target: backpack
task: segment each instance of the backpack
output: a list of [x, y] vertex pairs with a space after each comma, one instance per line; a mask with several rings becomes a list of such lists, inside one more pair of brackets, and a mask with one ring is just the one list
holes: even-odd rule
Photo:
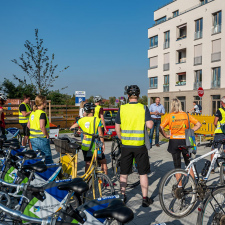
[[197, 105], [200, 111], [202, 110], [202, 106], [201, 105]]

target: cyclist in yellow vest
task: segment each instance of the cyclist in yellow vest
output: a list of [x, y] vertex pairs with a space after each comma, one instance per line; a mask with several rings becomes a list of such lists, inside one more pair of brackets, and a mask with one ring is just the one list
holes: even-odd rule
[[[214, 124], [216, 127], [214, 134], [215, 134], [214, 139], [214, 141], [221, 141], [225, 139], [225, 134], [221, 128], [221, 125], [225, 124], [225, 96], [223, 96], [220, 101], [221, 105], [221, 108], [218, 109], [215, 115]], [[220, 148], [221, 146], [221, 144], [218, 144], [218, 146], [213, 146], [212, 151], [215, 148]], [[225, 145], [223, 145], [224, 153], [225, 151]], [[211, 161], [212, 159], [214, 155], [211, 155]], [[211, 173], [214, 173], [214, 169], [213, 169]]]
[[102, 123], [102, 130], [104, 136], [104, 132], [107, 133], [107, 131], [104, 118], [103, 113], [103, 109], [101, 105], [102, 103], [102, 98], [99, 94], [99, 96], [95, 96], [94, 99], [95, 106], [96, 106], [94, 115], [96, 118], [100, 118]]
[[25, 146], [26, 146], [28, 140], [29, 146], [31, 149], [31, 145], [29, 139], [30, 132], [28, 127], [27, 126], [27, 122], [28, 124], [29, 117], [32, 111], [31, 112], [30, 103], [30, 96], [25, 94], [23, 96], [23, 102], [20, 104], [19, 109], [19, 122], [21, 125], [23, 129], [24, 139], [23, 137], [22, 145]]
[[47, 115], [43, 110], [46, 106], [46, 99], [44, 96], [38, 95], [35, 99], [35, 104], [33, 108], [33, 111], [30, 115], [30, 117], [27, 125], [30, 130], [30, 136], [29, 136], [33, 150], [41, 150], [45, 155], [45, 163], [48, 164], [53, 163], [50, 145], [49, 135], [50, 127], [49, 121]]
[[124, 196], [126, 202], [126, 197], [125, 193], [126, 189], [128, 175], [132, 173], [132, 169], [133, 159], [134, 157], [137, 164], [138, 172], [140, 176], [140, 181], [142, 192], [143, 197], [142, 204], [143, 207], [147, 207], [154, 202], [151, 198], [148, 198], [148, 175], [150, 172], [150, 166], [148, 153], [147, 149], [145, 145], [145, 124], [150, 130], [153, 126], [153, 123], [148, 107], [146, 107], [142, 104], [138, 103], [138, 99], [140, 94], [140, 88], [136, 85], [132, 85], [125, 89], [127, 94], [128, 94], [129, 102], [128, 104], [122, 105], [118, 111], [117, 116], [115, 122], [115, 127], [118, 137], [122, 142], [120, 170], [120, 184], [121, 192]]
[[[83, 132], [93, 134], [98, 134], [103, 137], [102, 129], [101, 128], [102, 124], [100, 118], [98, 118], [94, 117], [95, 107], [96, 106], [92, 103], [86, 103], [84, 106], [84, 111], [86, 114], [86, 116], [81, 118], [74, 124], [70, 127], [70, 129], [75, 128], [80, 126]], [[86, 172], [90, 164], [92, 157], [93, 150], [95, 149], [95, 145], [92, 141], [92, 136], [84, 134], [84, 137], [82, 141], [82, 150], [84, 158], [84, 160], [86, 163], [85, 168]], [[102, 150], [103, 152], [102, 156], [102, 160], [99, 160], [102, 166], [102, 170], [107, 174], [107, 164], [104, 152], [105, 150], [104, 138], [100, 139], [103, 144]], [[94, 126], [95, 123], [95, 128]]]

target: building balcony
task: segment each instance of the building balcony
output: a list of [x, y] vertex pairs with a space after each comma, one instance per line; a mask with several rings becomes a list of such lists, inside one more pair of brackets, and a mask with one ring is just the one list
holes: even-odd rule
[[221, 61], [221, 52], [215, 52], [217, 53], [212, 53], [211, 56], [211, 62], [214, 62]]
[[153, 84], [148, 88], [151, 89], [157, 89], [158, 88], [158, 84]]
[[202, 82], [194, 82], [193, 89], [194, 90], [198, 90], [199, 87], [202, 87]]
[[152, 45], [154, 46], [150, 46], [149, 49], [152, 49], [158, 47], [158, 45]]
[[186, 63], [186, 58], [183, 58], [179, 59], [179, 60], [176, 64]]
[[170, 64], [168, 62], [167, 64], [163, 64], [163, 71], [168, 71], [170, 68]]
[[163, 48], [164, 49], [166, 49], [170, 47], [170, 45], [169, 41], [165, 42], [164, 41]]
[[202, 38], [202, 31], [198, 31], [194, 33], [194, 39], [196, 40]]
[[164, 84], [163, 87], [163, 92], [169, 92], [169, 84]]
[[187, 36], [185, 34], [184, 36], [178, 37], [176, 41], [180, 41], [181, 40], [186, 39]]
[[186, 80], [181, 80], [183, 81], [177, 81], [175, 86], [182, 86], [186, 85]]
[[212, 80], [211, 87], [212, 88], [220, 88], [220, 80], [214, 80], [213, 82]]
[[152, 66], [148, 69], [150, 70], [153, 69], [158, 68], [158, 65], [154, 66]]
[[195, 57], [194, 60], [194, 66], [199, 65], [203, 64], [202, 63], [202, 56], [198, 56], [200, 57]]
[[221, 33], [222, 24], [218, 24], [212, 27], [212, 36], [214, 34]]

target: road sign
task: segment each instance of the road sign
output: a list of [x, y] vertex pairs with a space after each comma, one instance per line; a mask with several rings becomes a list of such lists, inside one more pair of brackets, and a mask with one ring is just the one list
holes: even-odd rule
[[85, 91], [75, 91], [75, 106], [80, 106], [80, 103], [83, 101], [85, 101], [86, 93]]
[[198, 95], [199, 97], [203, 97], [204, 93], [204, 89], [201, 87], [199, 87], [198, 90]]
[[121, 100], [124, 100], [124, 97], [120, 97]]
[[116, 99], [116, 103], [119, 103], [119, 99]]

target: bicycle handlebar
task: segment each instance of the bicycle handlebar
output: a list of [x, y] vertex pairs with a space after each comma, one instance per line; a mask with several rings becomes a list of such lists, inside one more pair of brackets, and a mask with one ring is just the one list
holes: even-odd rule
[[196, 146], [200, 147], [203, 146], [208, 147], [212, 147], [213, 144], [215, 147], [219, 144], [225, 144], [225, 139], [217, 141], [215, 141], [209, 140], [211, 141], [206, 143], [200, 144], [200, 143]]

